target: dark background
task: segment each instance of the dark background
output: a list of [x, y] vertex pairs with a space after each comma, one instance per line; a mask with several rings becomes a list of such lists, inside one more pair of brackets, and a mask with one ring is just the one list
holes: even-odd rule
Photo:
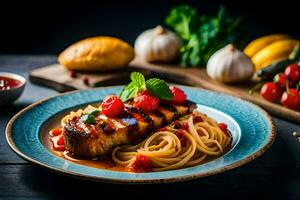
[[[178, 199], [182, 200], [193, 199], [217, 199], [221, 200], [248, 199], [254, 200], [259, 199], [300, 199], [300, 144], [291, 134], [294, 130], [298, 130], [300, 126], [274, 117], [277, 130], [277, 137], [274, 144], [265, 154], [254, 161], [241, 167], [210, 177], [187, 182], [159, 185], [113, 185], [82, 181], [48, 172], [48, 171], [32, 165], [17, 156], [14, 152], [10, 150], [5, 140], [4, 130], [7, 122], [15, 113], [25, 106], [41, 98], [57, 94], [53, 91], [28, 83], [18, 107], [6, 107], [0, 111], [0, 199], [12, 198], [47, 199], [78, 199], [80, 195], [87, 197], [94, 196], [98, 199], [110, 199], [121, 195], [123, 199]], [[135, 39], [143, 30], [162, 23], [170, 8], [182, 2], [177, 0], [127, 1], [120, 1], [112, 0], [105, 2], [94, 2], [85, 0], [64, 2], [53, 0], [42, 0], [38, 2], [9, 0], [9, 4], [0, 2], [0, 54], [57, 54], [70, 44], [83, 38], [98, 35], [110, 35], [119, 37], [133, 44]], [[203, 1], [189, 1], [198, 8], [202, 14], [216, 14], [219, 4], [224, 4], [233, 16], [244, 15], [246, 27], [250, 30], [248, 34], [253, 38], [265, 34], [279, 32], [284, 32], [300, 39], [299, 6], [291, 0], [272, 2], [250, 0], [238, 1], [217, 1], [211, 0]], [[39, 66], [43, 66], [55, 63], [56, 58], [52, 56], [4, 56], [0, 55], [0, 70], [15, 72], [27, 77], [29, 71]]]
[[220, 4], [225, 5], [229, 12], [233, 16], [243, 16], [245, 25], [249, 30], [248, 32], [251, 39], [264, 34], [280, 32], [286, 33], [298, 38], [300, 38], [300, 32], [298, 23], [299, 15], [299, 8], [297, 1], [290, 0], [269, 2], [252, 0], [242, 1], [218, 1], [212, 0], [200, 1], [159, 0], [143, 1], [118, 1], [114, 0], [106, 1], [55, 1], [40, 1], [36, 2], [30, 1], [11, 1], [0, 6], [0, 18], [1, 22], [0, 35], [0, 54], [57, 54], [69, 45], [74, 42], [87, 37], [98, 35], [107, 35], [119, 37], [133, 44], [136, 37], [144, 30], [163, 23], [164, 19], [171, 7], [184, 3], [189, 3], [197, 7], [202, 14], [216, 14]]

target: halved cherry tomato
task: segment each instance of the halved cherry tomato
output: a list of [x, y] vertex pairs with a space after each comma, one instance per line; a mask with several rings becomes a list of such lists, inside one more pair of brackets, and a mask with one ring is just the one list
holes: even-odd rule
[[65, 149], [64, 141], [63, 136], [63, 134], [60, 134], [60, 135], [52, 137], [50, 139], [53, 144], [53, 149], [57, 151], [64, 151]]
[[60, 128], [56, 128], [52, 129], [49, 133], [49, 134], [51, 137], [60, 135], [62, 133], [62, 129]]
[[230, 137], [230, 133], [228, 129], [228, 125], [224, 123], [218, 123], [219, 128], [221, 129], [226, 136]]
[[131, 170], [135, 172], [148, 172], [152, 171], [152, 161], [146, 156], [138, 154], [136, 157], [135, 161], [133, 162], [131, 166]]
[[225, 132], [226, 132], [228, 128], [227, 124], [223, 123], [219, 123], [218, 125], [221, 130]]

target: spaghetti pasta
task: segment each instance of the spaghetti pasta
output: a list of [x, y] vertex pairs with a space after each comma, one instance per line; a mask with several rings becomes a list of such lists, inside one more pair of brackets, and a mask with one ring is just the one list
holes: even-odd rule
[[208, 160], [208, 158], [218, 157], [222, 155], [230, 145], [231, 141], [231, 137], [229, 131], [221, 129], [216, 121], [202, 113], [198, 112], [193, 112], [192, 114], [188, 115], [173, 123], [165, 128], [161, 129], [137, 145], [125, 145], [117, 147], [112, 151], [112, 158], [115, 163], [127, 167], [132, 166], [135, 161], [137, 156], [141, 155], [145, 156], [151, 160], [151, 165], [152, 171], [163, 171], [170, 170], [192, 166], [202, 163]]

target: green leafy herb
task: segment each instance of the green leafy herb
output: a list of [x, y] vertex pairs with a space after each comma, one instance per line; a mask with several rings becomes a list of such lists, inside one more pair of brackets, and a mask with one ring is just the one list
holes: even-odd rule
[[131, 79], [135, 86], [136, 85], [138, 87], [144, 87], [145, 85], [145, 79], [143, 75], [144, 74], [142, 74], [138, 72], [132, 72], [130, 76]]
[[173, 28], [176, 32], [178, 36], [185, 40], [189, 40], [193, 32], [197, 31], [198, 24], [199, 22], [198, 17], [198, 13], [196, 9], [188, 5], [182, 5], [172, 9], [166, 19], [166, 24]]
[[100, 111], [96, 109], [88, 113], [82, 115], [80, 119], [81, 119], [82, 122], [86, 123], [91, 124], [95, 123], [95, 116], [97, 116], [97, 115]]
[[146, 87], [152, 95], [157, 97], [161, 99], [167, 100], [171, 100], [173, 96], [167, 84], [162, 80], [157, 78], [153, 78], [146, 81]]
[[138, 72], [132, 72], [130, 76], [131, 80], [131, 81], [121, 92], [119, 96], [123, 102], [125, 102], [130, 99], [131, 99], [135, 96], [136, 96], [139, 91], [144, 90], [146, 86], [145, 85], [145, 80], [144, 75]]
[[93, 115], [85, 114], [83, 115], [82, 115], [80, 119], [81, 119], [82, 122], [86, 123], [91, 124], [95, 123], [95, 119]]
[[130, 99], [137, 95], [137, 94], [139, 91], [139, 87], [134, 84], [136, 83], [132, 81], [132, 82], [128, 84], [128, 85], [124, 87], [119, 96], [122, 101], [125, 102]]
[[161, 99], [168, 100], [172, 99], [172, 94], [168, 86], [163, 80], [156, 78], [150, 79], [146, 81], [144, 77], [141, 73], [137, 72], [132, 72], [130, 76], [131, 80], [131, 82], [126, 86], [124, 88], [119, 95], [122, 101], [125, 102], [133, 98], [140, 92], [146, 90], [148, 90], [151, 94], [152, 95]]
[[200, 16], [195, 8], [191, 6], [187, 5], [181, 5], [173, 8], [170, 12], [165, 21], [168, 26], [172, 28], [183, 41], [184, 43], [180, 51], [180, 62], [182, 66], [205, 66], [210, 56], [217, 50], [223, 47], [229, 43], [236, 43], [239, 37], [241, 18], [234, 19], [228, 16], [224, 7], [220, 7], [218, 14], [215, 16], [206, 16], [204, 15]]
[[98, 115], [100, 111], [97, 109], [91, 111], [90, 110], [89, 115], [96, 116]]

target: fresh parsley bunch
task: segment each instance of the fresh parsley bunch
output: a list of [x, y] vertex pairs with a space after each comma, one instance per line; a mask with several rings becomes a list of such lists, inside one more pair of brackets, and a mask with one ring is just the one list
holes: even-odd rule
[[142, 73], [136, 72], [132, 72], [130, 76], [131, 80], [131, 82], [121, 91], [120, 95], [119, 95], [122, 101], [125, 102], [130, 99], [134, 98], [138, 93], [142, 91], [147, 90], [154, 96], [161, 99], [166, 100], [171, 100], [173, 96], [167, 84], [162, 80], [157, 78], [153, 78], [149, 79], [146, 81]]
[[189, 5], [179, 5], [181, 6], [174, 7], [166, 18], [165, 23], [174, 30], [184, 43], [180, 51], [180, 64], [183, 66], [205, 66], [209, 58], [214, 52], [228, 44], [233, 43], [238, 46], [237, 41], [240, 35], [241, 23], [241, 18], [239, 17], [235, 19], [228, 16], [224, 7], [220, 7], [218, 14], [215, 16], [206, 16], [204, 15], [200, 16], [196, 8]]

